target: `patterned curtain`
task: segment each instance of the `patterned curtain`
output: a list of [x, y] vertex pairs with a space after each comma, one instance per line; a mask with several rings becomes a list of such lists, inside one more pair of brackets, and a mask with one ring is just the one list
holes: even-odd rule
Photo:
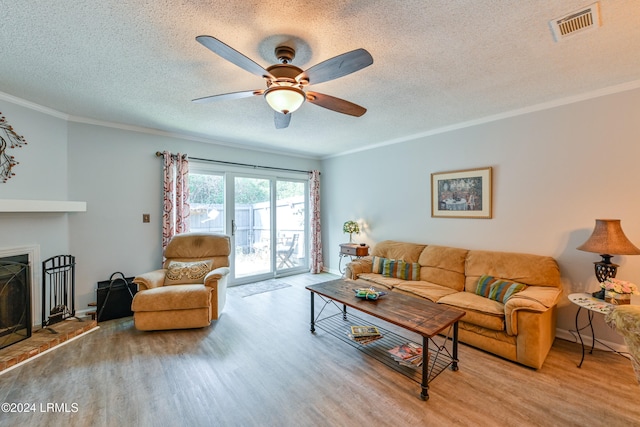
[[167, 151], [162, 152], [163, 160], [163, 226], [162, 247], [163, 253], [171, 238], [176, 234], [188, 232], [190, 224], [189, 222], [190, 208], [188, 202], [189, 198], [188, 175], [189, 170], [187, 156], [186, 154], [182, 155], [180, 153], [173, 155]]
[[176, 234], [187, 232], [190, 230], [190, 225], [189, 186], [188, 182], [189, 164], [186, 154], [182, 155], [178, 154], [176, 161], [176, 211], [175, 220], [176, 224], [175, 231]]
[[310, 218], [311, 228], [310, 251], [311, 273], [316, 274], [323, 271], [323, 259], [321, 237], [320, 204], [320, 172], [316, 170], [310, 171], [310, 204], [311, 214]]

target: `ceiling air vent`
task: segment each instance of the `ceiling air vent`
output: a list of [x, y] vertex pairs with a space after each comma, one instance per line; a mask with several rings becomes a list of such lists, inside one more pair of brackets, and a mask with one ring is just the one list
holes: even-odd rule
[[598, 28], [600, 24], [599, 3], [595, 3], [580, 10], [568, 14], [562, 17], [554, 19], [549, 22], [556, 42], [564, 39], [578, 33]]

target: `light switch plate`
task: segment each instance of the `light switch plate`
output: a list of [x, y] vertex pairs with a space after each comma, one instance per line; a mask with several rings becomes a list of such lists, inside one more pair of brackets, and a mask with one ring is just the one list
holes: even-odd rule
[[143, 221], [143, 223], [150, 223], [150, 214], [144, 214], [142, 215]]

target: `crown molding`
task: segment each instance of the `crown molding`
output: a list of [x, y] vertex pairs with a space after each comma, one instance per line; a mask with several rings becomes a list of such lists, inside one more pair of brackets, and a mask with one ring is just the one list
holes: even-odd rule
[[406, 136], [335, 154], [323, 157], [322, 160], [339, 157], [370, 150], [386, 146], [393, 145], [435, 135], [492, 122], [554, 108], [580, 102], [613, 94], [634, 90], [640, 88], [640, 80], [633, 81], [577, 95], [563, 98], [522, 108], [477, 119], [438, 128], [416, 134]]
[[48, 107], [43, 106], [17, 97], [0, 91], [0, 99], [17, 105], [23, 107], [45, 114], [61, 119], [65, 120], [69, 120], [69, 115]]

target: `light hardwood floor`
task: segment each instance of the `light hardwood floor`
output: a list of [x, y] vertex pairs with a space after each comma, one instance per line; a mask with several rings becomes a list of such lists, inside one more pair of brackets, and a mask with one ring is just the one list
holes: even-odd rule
[[[0, 413], [0, 426], [438, 426], [640, 426], [640, 389], [627, 358], [599, 351], [587, 356], [582, 368], [575, 366], [581, 357], [579, 344], [557, 340], [543, 367], [538, 372], [461, 344], [459, 371], [445, 371], [430, 384], [428, 402], [419, 400], [419, 385], [324, 332], [309, 333], [309, 293], [303, 286], [336, 277], [327, 274], [313, 275], [307, 274], [280, 279], [293, 286], [243, 298], [229, 294], [223, 316], [209, 328], [183, 331], [136, 332], [131, 317], [100, 323], [100, 329], [12, 370], [0, 375], [0, 402], [35, 404], [35, 413]], [[68, 413], [46, 412], [48, 403], [67, 404]]]

